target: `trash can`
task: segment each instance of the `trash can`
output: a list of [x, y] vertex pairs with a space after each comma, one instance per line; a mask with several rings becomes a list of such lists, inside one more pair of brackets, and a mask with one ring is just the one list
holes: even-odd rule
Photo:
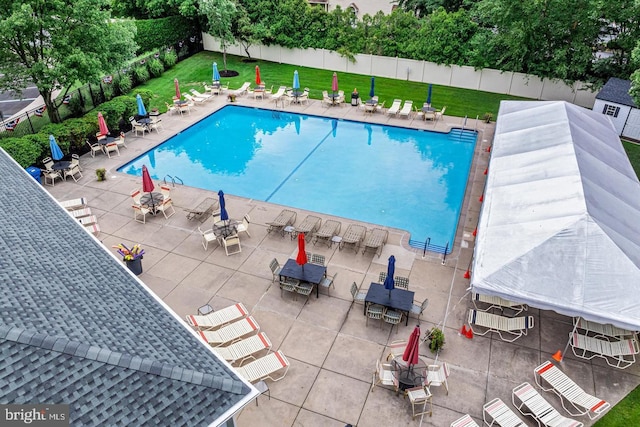
[[41, 171], [39, 168], [32, 166], [29, 167], [25, 170], [39, 183], [41, 183]]
[[136, 275], [140, 275], [143, 271], [141, 261], [142, 261], [142, 257], [131, 260], [129, 260], [125, 261], [126, 265], [129, 269], [131, 271]]
[[359, 103], [359, 93], [355, 90], [353, 91], [351, 95], [351, 105], [353, 106], [357, 106]]

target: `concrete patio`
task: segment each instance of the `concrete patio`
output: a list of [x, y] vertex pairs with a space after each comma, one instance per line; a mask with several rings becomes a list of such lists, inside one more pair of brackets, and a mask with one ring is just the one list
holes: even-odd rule
[[[86, 197], [102, 231], [98, 238], [110, 253], [114, 244], [140, 244], [146, 250], [140, 280], [182, 318], [207, 303], [217, 309], [238, 302], [244, 303], [273, 343], [273, 350], [282, 350], [292, 364], [284, 380], [269, 383], [271, 398], [260, 396], [258, 406], [251, 404], [237, 417], [238, 426], [296, 426], [300, 427], [387, 426], [418, 425], [421, 419], [412, 420], [409, 400], [381, 387], [370, 390], [376, 360], [388, 355], [387, 345], [393, 340], [406, 340], [418, 322], [423, 334], [436, 325], [445, 330], [446, 344], [437, 361], [446, 361], [451, 369], [448, 396], [442, 387], [433, 388], [433, 417], [425, 416], [422, 425], [446, 426], [467, 412], [481, 425], [483, 404], [497, 396], [511, 406], [511, 389], [525, 381], [533, 383], [533, 369], [565, 347], [572, 319], [550, 312], [530, 308], [527, 313], [534, 316], [535, 326], [528, 335], [510, 344], [491, 334], [468, 339], [458, 333], [472, 306], [464, 273], [470, 267], [474, 243], [473, 232], [477, 223], [494, 125], [468, 120], [465, 126], [480, 132], [453, 251], [443, 263], [441, 255], [418, 251], [408, 246], [408, 234], [405, 230], [389, 229], [389, 239], [380, 256], [308, 244], [308, 251], [325, 255], [329, 274], [338, 273], [334, 290], [310, 298], [282, 296], [278, 285], [273, 283], [269, 263], [275, 256], [282, 264], [297, 252], [297, 241], [267, 231], [267, 223], [276, 217], [283, 206], [233, 196], [233, 189], [226, 189], [227, 210], [233, 218], [251, 217], [250, 238], [241, 235], [242, 253], [228, 257], [215, 242], [205, 252], [197, 227], [210, 228], [211, 222], [188, 221], [184, 211], [197, 205], [206, 197], [217, 197], [213, 192], [177, 185], [171, 192], [177, 213], [167, 220], [162, 215], [148, 216], [146, 225], [134, 221], [129, 193], [142, 185], [140, 178], [116, 172], [117, 168], [228, 103], [225, 96], [220, 96], [194, 108], [186, 116], [162, 114], [163, 131], [139, 137], [127, 135], [127, 148], [117, 157], [83, 155], [81, 161], [84, 177], [75, 183], [71, 180], [46, 188], [57, 200]], [[388, 324], [366, 324], [362, 305], [353, 303], [349, 288], [354, 281], [363, 291], [385, 271], [389, 255], [396, 256], [396, 274], [408, 277], [417, 302], [429, 298], [429, 305], [419, 322], [414, 318], [392, 330]], [[624, 371], [608, 367], [602, 359], [583, 361], [568, 353], [560, 367], [585, 390], [614, 404], [640, 383], [640, 368], [636, 365]], [[368, 113], [351, 106], [327, 107], [314, 99], [307, 105], [289, 105], [284, 110], [316, 115], [429, 130], [445, 131], [462, 125], [464, 119], [446, 116], [437, 123]], [[274, 101], [253, 99], [239, 96], [237, 104], [275, 109]], [[107, 169], [107, 181], [97, 182], [94, 171], [101, 166]], [[352, 220], [316, 213], [324, 219], [341, 220], [343, 233]], [[555, 394], [542, 393], [562, 413], [567, 416]], [[426, 344], [421, 344], [421, 355], [434, 359]], [[294, 207], [299, 222], [309, 213]], [[585, 416], [579, 419], [587, 425], [594, 423]], [[528, 426], [538, 425], [527, 417]]]

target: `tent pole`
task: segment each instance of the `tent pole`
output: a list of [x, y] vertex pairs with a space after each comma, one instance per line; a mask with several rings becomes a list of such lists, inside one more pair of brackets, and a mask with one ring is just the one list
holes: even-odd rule
[[[561, 363], [564, 359], [564, 356], [570, 344], [573, 334], [576, 332], [579, 321], [576, 321], [574, 325], [573, 329], [570, 335], [561, 357], [560, 361]], [[577, 318], [580, 319], [580, 317]]]

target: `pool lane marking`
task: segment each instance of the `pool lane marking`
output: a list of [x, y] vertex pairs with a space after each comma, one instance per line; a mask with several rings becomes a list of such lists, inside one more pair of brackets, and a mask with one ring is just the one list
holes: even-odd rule
[[311, 156], [327, 139], [333, 133], [335, 125], [332, 124], [332, 128], [326, 136], [320, 140], [320, 141], [296, 166], [283, 180], [265, 200], [267, 202], [271, 201], [270, 200], [280, 189], [292, 176], [307, 160]]

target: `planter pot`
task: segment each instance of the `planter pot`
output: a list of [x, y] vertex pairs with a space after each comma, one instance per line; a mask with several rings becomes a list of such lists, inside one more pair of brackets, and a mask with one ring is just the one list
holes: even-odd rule
[[132, 272], [136, 275], [140, 275], [143, 271], [141, 262], [143, 258], [139, 258], [137, 259], [125, 261], [126, 265], [129, 269]]

